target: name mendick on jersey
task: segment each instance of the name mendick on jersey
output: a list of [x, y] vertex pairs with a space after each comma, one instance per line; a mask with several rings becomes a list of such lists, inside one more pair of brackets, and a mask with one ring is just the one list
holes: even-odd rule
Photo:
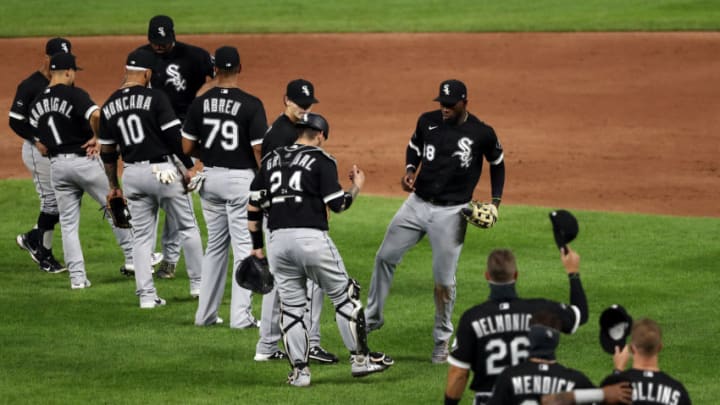
[[140, 109], [150, 111], [152, 101], [153, 97], [141, 94], [134, 94], [120, 97], [105, 105], [102, 110], [105, 118], [109, 120], [114, 115], [129, 110], [133, 110]]
[[564, 378], [544, 375], [523, 375], [512, 377], [513, 391], [515, 395], [537, 394], [549, 394], [573, 390], [575, 386], [575, 382]]
[[57, 97], [50, 97], [37, 102], [33, 105], [30, 112], [31, 116], [31, 123], [33, 122], [37, 123], [40, 118], [44, 115], [53, 112], [59, 113], [70, 119], [70, 115], [74, 107], [65, 100]]
[[471, 324], [473, 329], [477, 337], [481, 338], [488, 335], [507, 332], [526, 332], [530, 330], [529, 322], [532, 317], [530, 314], [522, 313], [516, 313], [512, 314], [501, 314], [485, 317], [475, 320]]
[[212, 113], [222, 113], [237, 116], [242, 103], [235, 100], [223, 98], [217, 98], [213, 97], [204, 100], [203, 105], [203, 114]]

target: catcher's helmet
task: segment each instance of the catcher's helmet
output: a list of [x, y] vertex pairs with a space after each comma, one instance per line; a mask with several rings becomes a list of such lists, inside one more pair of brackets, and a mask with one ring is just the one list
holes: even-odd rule
[[614, 304], [603, 311], [599, 319], [600, 329], [600, 343], [604, 351], [610, 354], [614, 354], [615, 347], [618, 346], [622, 349], [625, 345], [627, 336], [630, 334], [633, 322], [632, 318], [621, 305]]
[[274, 279], [269, 270], [267, 258], [259, 259], [251, 254], [240, 262], [235, 272], [235, 280], [240, 287], [248, 289], [256, 293], [262, 294], [266, 294], [273, 290], [274, 283]]
[[329, 136], [329, 125], [326, 119], [322, 116], [318, 114], [314, 113], [307, 113], [303, 115], [301, 120], [296, 123], [296, 127], [301, 128], [310, 128], [318, 131], [322, 131], [324, 138], [327, 140]]

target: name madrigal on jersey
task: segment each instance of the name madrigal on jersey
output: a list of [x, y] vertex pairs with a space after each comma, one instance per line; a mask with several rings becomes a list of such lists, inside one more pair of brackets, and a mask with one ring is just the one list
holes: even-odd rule
[[529, 322], [532, 317], [530, 314], [524, 313], [516, 313], [512, 314], [500, 314], [481, 318], [473, 321], [471, 324], [477, 338], [481, 338], [485, 336], [490, 335], [507, 332], [526, 332], [530, 330]]
[[242, 103], [232, 99], [221, 98], [217, 98], [213, 97], [204, 100], [203, 105], [203, 114], [212, 113], [222, 113], [231, 115], [236, 116], [238, 113]]
[[116, 98], [104, 106], [102, 110], [104, 117], [109, 120], [109, 119], [116, 114], [124, 112], [124, 111], [141, 109], [142, 110], [150, 111], [153, 95], [133, 94]]
[[70, 119], [70, 115], [74, 107], [65, 100], [57, 97], [49, 97], [39, 101], [33, 105], [30, 112], [32, 121], [36, 122], [45, 114], [53, 112], [59, 113]]

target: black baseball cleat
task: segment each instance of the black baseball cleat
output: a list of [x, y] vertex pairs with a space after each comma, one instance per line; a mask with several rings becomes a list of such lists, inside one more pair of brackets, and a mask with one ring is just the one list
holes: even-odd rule
[[54, 274], [61, 273], [67, 271], [66, 267], [59, 263], [53, 255], [51, 251], [47, 251], [46, 253], [40, 262], [39, 265], [42, 270], [48, 273]]
[[312, 346], [309, 351], [309, 358], [313, 360], [317, 361], [321, 363], [330, 364], [336, 363], [340, 360], [335, 355], [327, 351], [320, 346]]
[[42, 254], [36, 241], [33, 241], [29, 236], [30, 233], [26, 233], [24, 234], [20, 234], [16, 236], [16, 242], [18, 246], [22, 249], [27, 251], [34, 262], [40, 264], [42, 259]]

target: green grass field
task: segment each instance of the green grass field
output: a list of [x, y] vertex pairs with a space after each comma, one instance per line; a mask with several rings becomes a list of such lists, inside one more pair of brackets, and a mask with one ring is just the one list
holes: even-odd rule
[[438, 32], [551, 31], [714, 30], [720, 28], [720, 5], [717, 0], [694, 1], [688, 0], [591, 0], [587, 1], [553, 0], [528, 1], [522, 0], [489, 1], [485, 0], [456, 0], [451, 2], [435, 0], [391, 0], [385, 1], [363, 0], [349, 1], [317, 0], [313, 1], [285, 0], [272, 1], [254, 0], [241, 1], [220, 0], [210, 3], [187, 0], [168, 2], [157, 0], [117, 2], [90, 0], [82, 3], [74, 1], [58, 3], [45, 0], [5, 0], [0, 5], [0, 37], [68, 35], [146, 34], [148, 17], [157, 14], [170, 14], [175, 20], [178, 33], [329, 32]]
[[[255, 363], [253, 359], [257, 331], [240, 331], [222, 327], [199, 328], [192, 325], [196, 302], [188, 297], [187, 275], [182, 271], [177, 279], [155, 281], [160, 294], [168, 300], [168, 307], [142, 312], [134, 295], [134, 281], [118, 275], [123, 259], [93, 200], [84, 199], [81, 234], [92, 289], [70, 291], [67, 273], [52, 275], [42, 273], [14, 243], [14, 234], [30, 225], [37, 210], [33, 204], [18, 206], [17, 201], [32, 201], [34, 192], [30, 181], [5, 180], [0, 205], [7, 221], [1, 225], [4, 243], [0, 266], [3, 282], [0, 305], [3, 315], [0, 331], [2, 362], [0, 368], [0, 403], [139, 403], [224, 403], [436, 403], [442, 400], [447, 368], [429, 363], [433, 307], [429, 249], [425, 241], [409, 252], [399, 268], [387, 308], [387, 326], [369, 336], [371, 345], [396, 357], [398, 364], [383, 374], [354, 381], [345, 362], [331, 366], [312, 365], [313, 386], [303, 391], [284, 385], [287, 363]], [[720, 256], [720, 219], [630, 215], [574, 211], [582, 228], [574, 247], [582, 256], [581, 271], [591, 310], [590, 321], [574, 336], [563, 336], [559, 357], [564, 364], [584, 370], [596, 383], [612, 369], [611, 359], [599, 349], [597, 324], [600, 311], [611, 304], [622, 303], [635, 317], [648, 316], [656, 319], [664, 326], [666, 347], [661, 366], [684, 381], [696, 404], [711, 403], [720, 393], [715, 381], [715, 365], [720, 359], [712, 343], [720, 330], [717, 320], [716, 271]], [[463, 310], [487, 298], [487, 288], [482, 275], [485, 256], [494, 247], [510, 247], [515, 251], [521, 272], [518, 287], [521, 295], [568, 301], [568, 284], [554, 244], [547, 215], [550, 208], [504, 206], [497, 227], [488, 231], [470, 227], [459, 270], [456, 321]], [[388, 222], [403, 200], [362, 196], [348, 213], [332, 216], [331, 233], [351, 274], [367, 287], [374, 257]], [[331, 303], [326, 300], [322, 323], [323, 345], [345, 358], [345, 352], [335, 326]], [[229, 291], [220, 314], [228, 319]], [[55, 236], [56, 252], [61, 253], [61, 240]], [[258, 317], [260, 301], [255, 297]]]
[[[333, 404], [438, 403], [442, 400], [447, 368], [429, 363], [433, 307], [429, 247], [425, 241], [409, 252], [399, 268], [386, 311], [386, 327], [370, 335], [371, 346], [394, 355], [398, 364], [383, 374], [357, 380], [352, 379], [328, 300], [322, 317], [323, 345], [341, 356], [343, 363], [332, 366], [313, 365], [313, 387], [302, 391], [284, 385], [288, 364], [252, 362], [258, 332], [232, 330], [227, 327], [195, 328], [192, 323], [197, 303], [189, 298], [186, 274], [181, 270], [178, 279], [157, 281], [158, 290], [169, 306], [151, 311], [139, 310], [133, 281], [118, 274], [123, 258], [94, 201], [86, 200], [83, 207], [81, 236], [92, 289], [71, 291], [67, 274], [43, 274], [14, 243], [15, 235], [29, 228], [37, 216], [36, 196], [30, 180], [1, 180], [0, 265], [0, 313], [0, 403], [322, 403]], [[153, 0], [137, 2], [6, 0], [0, 3], [0, 37], [67, 35], [145, 34], [149, 16], [164, 13], [174, 16], [179, 34], [246, 32], [361, 32], [715, 30], [720, 27], [720, 2], [679, 0], [505, 1], [352, 1], [216, 1], [211, 3], [183, 0], [170, 3]], [[596, 383], [612, 369], [611, 359], [599, 348], [597, 323], [601, 310], [613, 303], [621, 303], [636, 317], [649, 316], [659, 321], [665, 330], [665, 347], [660, 366], [684, 382], [696, 404], [712, 404], [720, 395], [716, 368], [720, 354], [714, 342], [720, 330], [717, 284], [720, 255], [720, 219], [616, 214], [574, 211], [582, 228], [574, 247], [582, 257], [581, 271], [591, 310], [590, 322], [574, 336], [563, 336], [558, 358], [566, 365], [584, 370]], [[487, 288], [482, 276], [485, 257], [492, 248], [509, 247], [515, 251], [521, 272], [518, 288], [521, 295], [568, 301], [568, 284], [553, 242], [547, 214], [551, 208], [504, 205], [498, 225], [489, 231], [470, 228], [458, 271], [458, 298], [454, 320], [467, 308], [487, 298]], [[367, 288], [374, 258], [388, 222], [403, 200], [362, 196], [348, 213], [331, 218], [332, 235], [350, 272]], [[55, 233], [56, 256], [62, 257], [60, 235]], [[220, 314], [228, 319], [228, 294]], [[256, 316], [261, 301], [256, 297]]]

